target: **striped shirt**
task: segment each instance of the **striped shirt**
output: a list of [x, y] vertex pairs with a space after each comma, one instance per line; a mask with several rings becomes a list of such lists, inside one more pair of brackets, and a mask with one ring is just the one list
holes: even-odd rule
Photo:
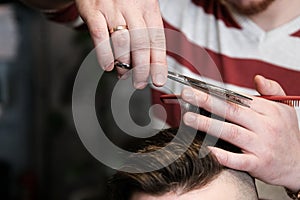
[[[160, 0], [160, 5], [166, 31], [169, 70], [200, 79], [230, 89], [247, 94], [257, 94], [254, 88], [253, 77], [258, 74], [277, 81], [283, 88], [288, 95], [300, 95], [300, 16], [294, 19], [288, 23], [268, 32], [264, 31], [252, 21], [246, 17], [229, 10], [217, 0]], [[161, 104], [159, 96], [164, 93], [180, 93], [181, 87], [173, 81], [168, 81], [164, 88], [155, 88], [153, 91], [153, 103]], [[168, 115], [167, 122], [172, 126], [177, 126], [180, 121], [180, 114], [179, 107], [175, 105], [164, 105], [168, 111]]]

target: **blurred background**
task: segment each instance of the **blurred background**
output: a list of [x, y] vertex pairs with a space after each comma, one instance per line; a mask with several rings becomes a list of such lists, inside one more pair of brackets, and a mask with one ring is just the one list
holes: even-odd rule
[[[1, 0], [0, 9], [0, 200], [31, 200], [35, 199], [52, 200], [78, 200], [107, 199], [106, 188], [107, 179], [114, 171], [97, 161], [85, 148], [77, 135], [72, 117], [71, 103], [73, 83], [80, 65], [88, 53], [92, 50], [93, 46], [87, 31], [77, 31], [59, 24], [47, 21], [41, 14], [16, 2]], [[102, 87], [101, 94], [97, 95], [97, 112], [101, 114], [104, 128], [112, 140], [125, 146], [129, 139], [125, 136], [120, 138], [120, 131], [113, 121], [109, 107], [111, 91], [116, 81], [115, 72], [111, 72], [102, 77], [98, 87]], [[134, 96], [131, 114], [134, 120], [141, 125], [149, 123], [148, 114], [150, 94], [148, 89], [136, 92]]]

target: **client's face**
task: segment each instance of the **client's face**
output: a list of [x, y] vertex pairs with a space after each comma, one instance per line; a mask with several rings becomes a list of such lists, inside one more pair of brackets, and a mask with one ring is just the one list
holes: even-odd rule
[[170, 192], [160, 196], [155, 196], [143, 193], [135, 193], [130, 200], [200, 200], [204, 199], [215, 200], [240, 200], [237, 186], [231, 181], [226, 181], [221, 177], [219, 177], [223, 175], [221, 175], [218, 177], [209, 184], [206, 186], [202, 188], [193, 190], [182, 194], [181, 195], [179, 190], [178, 193]]

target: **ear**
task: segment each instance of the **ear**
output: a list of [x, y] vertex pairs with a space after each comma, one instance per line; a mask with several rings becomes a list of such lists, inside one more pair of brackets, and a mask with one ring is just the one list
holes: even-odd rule
[[254, 83], [257, 91], [262, 95], [277, 95], [284, 96], [285, 94], [284, 90], [282, 88], [279, 84], [278, 82], [268, 79], [267, 79], [260, 75], [256, 75], [254, 78]]

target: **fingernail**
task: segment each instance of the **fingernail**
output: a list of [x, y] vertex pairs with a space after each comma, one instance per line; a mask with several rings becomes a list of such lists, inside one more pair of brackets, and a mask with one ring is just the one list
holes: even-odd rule
[[154, 82], [156, 85], [160, 85], [160, 86], [164, 85], [166, 81], [166, 77], [159, 73], [157, 74], [156, 74], [154, 78]]
[[265, 84], [266, 80], [267, 81], [265, 77], [260, 75], [259, 76], [260, 78], [262, 83]]
[[191, 89], [184, 89], [183, 92], [183, 98], [187, 100], [192, 100], [193, 99], [195, 94], [194, 93]]
[[211, 152], [213, 154], [217, 157], [216, 158], [220, 157], [218, 151], [215, 151], [215, 147], [213, 146], [208, 146], [208, 148]]
[[260, 75], [259, 75], [263, 81], [266, 81], [266, 78], [264, 76]]
[[134, 87], [137, 89], [142, 89], [146, 87], [147, 83], [148, 82], [136, 82], [138, 83], [134, 83]]
[[220, 163], [224, 164], [226, 164], [221, 161], [227, 160], [226, 159], [225, 155], [219, 152], [216, 148], [217, 147], [210, 147], [212, 146], [208, 147], [208, 148], [211, 152], [217, 159]]
[[186, 125], [193, 125], [191, 124], [195, 123], [196, 119], [196, 116], [194, 114], [190, 113], [186, 113], [184, 116], [184, 121]]
[[111, 63], [111, 64], [104, 66], [100, 65], [102, 66], [103, 70], [107, 71], [111, 71], [114, 67], [114, 63]]

